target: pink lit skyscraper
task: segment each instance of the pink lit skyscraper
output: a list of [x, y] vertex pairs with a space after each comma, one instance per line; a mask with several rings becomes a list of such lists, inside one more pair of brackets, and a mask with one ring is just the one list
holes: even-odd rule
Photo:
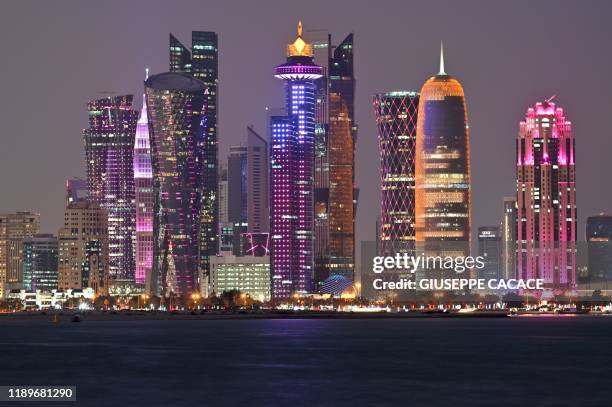
[[313, 62], [313, 46], [302, 39], [302, 27], [300, 21], [297, 40], [287, 46], [287, 62], [275, 68], [275, 77], [285, 81], [286, 99], [286, 116], [271, 116], [271, 186], [270, 190], [271, 230], [271, 253], [272, 295], [274, 299], [288, 298], [295, 293], [311, 292], [314, 267], [313, 247], [314, 233], [314, 199], [315, 107], [316, 79], [322, 78], [322, 68]]
[[136, 263], [135, 282], [138, 287], [146, 287], [147, 291], [151, 291], [151, 274], [153, 258], [153, 212], [154, 202], [153, 183], [147, 112], [146, 101], [143, 94], [143, 105], [137, 125], [134, 149], [134, 175], [136, 218]]
[[518, 278], [527, 279], [537, 278], [543, 279], [547, 288], [554, 292], [571, 289], [576, 285], [576, 238], [577, 234], [575, 172], [575, 146], [571, 128], [571, 122], [566, 119], [563, 110], [548, 100], [528, 109], [525, 120], [520, 123], [520, 129], [517, 141], [517, 239], [518, 245], [517, 258]]

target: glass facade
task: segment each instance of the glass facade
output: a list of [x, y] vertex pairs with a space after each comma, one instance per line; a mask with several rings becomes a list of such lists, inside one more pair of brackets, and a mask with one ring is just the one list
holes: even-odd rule
[[203, 159], [202, 139], [206, 137], [202, 112], [205, 106], [205, 85], [199, 80], [187, 74], [175, 73], [163, 73], [150, 77], [145, 83], [145, 89], [149, 122], [154, 192], [154, 204], [153, 291], [167, 295], [174, 294], [183, 295], [195, 291], [199, 283], [199, 258], [200, 212], [203, 183], [202, 171]]
[[134, 181], [133, 157], [138, 111], [133, 109], [133, 95], [126, 95], [89, 101], [88, 105], [89, 127], [83, 131], [89, 192], [89, 200], [99, 205], [106, 210], [108, 218], [109, 276], [111, 285], [134, 284], [135, 268], [133, 240], [135, 228]]
[[58, 242], [57, 237], [50, 234], [37, 234], [30, 238], [25, 239], [23, 245], [23, 288], [28, 291], [33, 291], [40, 290], [49, 292], [58, 288]]
[[517, 240], [518, 244], [517, 259], [518, 277], [525, 279], [539, 278], [544, 280], [545, 287], [554, 292], [573, 289], [576, 284], [576, 246], [577, 228], [575, 166], [575, 145], [570, 121], [566, 119], [562, 108], [549, 101], [538, 103], [527, 110], [525, 120], [521, 122], [516, 146], [517, 158]]
[[416, 130], [419, 96], [418, 92], [398, 91], [376, 95], [373, 100], [377, 126], [380, 163], [381, 193], [381, 212], [378, 224], [378, 249], [381, 254], [391, 255], [397, 251], [409, 248], [415, 237], [414, 227], [415, 221], [415, 168]]
[[285, 81], [286, 108], [287, 116], [271, 116], [271, 192], [270, 196], [271, 218], [271, 236], [272, 297], [276, 299], [288, 298], [296, 292], [311, 292], [314, 267], [314, 186], [316, 87], [315, 80], [322, 78], [322, 68], [313, 63], [313, 47], [302, 39], [301, 22], [296, 41], [287, 47], [287, 62], [275, 68], [275, 77]]
[[435, 251], [440, 247], [439, 242], [458, 242], [454, 244], [447, 244], [445, 254], [451, 256], [468, 255], [471, 236], [471, 189], [469, 132], [466, 103], [463, 88], [459, 82], [444, 72], [442, 55], [440, 73], [426, 81], [421, 90], [418, 111], [415, 160], [416, 189], [415, 214], [415, 237], [417, 242], [427, 242], [426, 249]]
[[202, 121], [201, 125], [205, 135], [199, 142], [198, 146], [203, 152], [201, 157], [202, 163], [202, 197], [200, 221], [200, 263], [205, 274], [209, 272], [209, 257], [217, 254], [218, 246], [219, 201], [217, 188], [218, 182], [218, 149], [217, 112], [218, 104], [217, 100], [218, 88], [218, 37], [215, 32], [201, 31], [193, 31], [191, 53], [174, 36], [170, 35], [170, 71], [190, 74], [204, 83], [204, 101], [205, 110], [193, 114], [201, 115]]
[[612, 281], [612, 216], [602, 215], [587, 217], [586, 235], [588, 251], [588, 280], [593, 283]]

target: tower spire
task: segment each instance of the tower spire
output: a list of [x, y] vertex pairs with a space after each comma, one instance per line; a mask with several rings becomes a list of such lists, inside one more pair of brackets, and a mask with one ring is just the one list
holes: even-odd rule
[[444, 54], [443, 43], [441, 40], [440, 55], [440, 66], [438, 75], [446, 75], [445, 69], [444, 66]]

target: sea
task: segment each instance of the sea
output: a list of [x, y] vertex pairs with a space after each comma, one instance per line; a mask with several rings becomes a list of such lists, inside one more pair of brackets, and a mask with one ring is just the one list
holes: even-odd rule
[[68, 318], [54, 324], [50, 318], [0, 318], [0, 386], [76, 386], [76, 402], [7, 402], [0, 405], [33, 406], [311, 406], [581, 406], [612, 406], [612, 317], [567, 315], [497, 318], [448, 318], [336, 319], [144, 320], [125, 318], [71, 322]]

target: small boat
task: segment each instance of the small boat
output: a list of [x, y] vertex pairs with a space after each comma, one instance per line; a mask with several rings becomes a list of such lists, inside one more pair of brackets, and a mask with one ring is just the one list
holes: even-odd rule
[[82, 319], [80, 315], [79, 314], [75, 314], [72, 319], [72, 322], [81, 322]]

